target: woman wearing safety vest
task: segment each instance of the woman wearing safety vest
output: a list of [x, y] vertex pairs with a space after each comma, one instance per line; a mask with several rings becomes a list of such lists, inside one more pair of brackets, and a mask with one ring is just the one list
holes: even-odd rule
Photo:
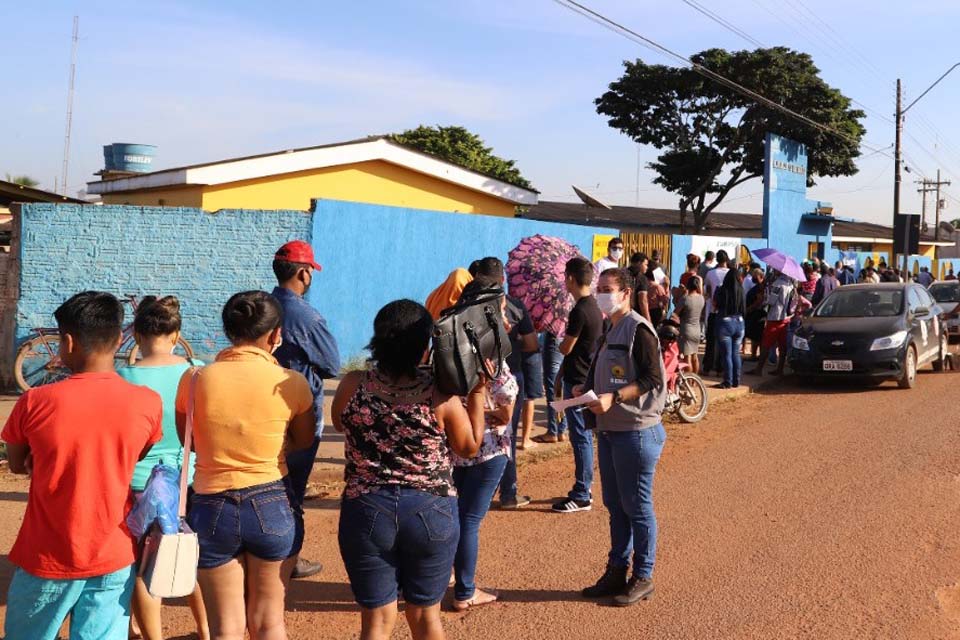
[[[628, 606], [651, 596], [654, 589], [652, 579], [656, 550], [657, 524], [652, 500], [654, 474], [666, 437], [661, 418], [666, 396], [665, 373], [655, 330], [649, 321], [631, 309], [630, 303], [634, 285], [631, 274], [625, 269], [609, 269], [601, 273], [597, 289], [597, 303], [608, 319], [610, 327], [600, 341], [584, 386], [576, 395], [592, 390], [599, 398], [588, 406], [597, 430], [598, 456], [603, 502], [610, 514], [611, 545], [606, 570], [597, 583], [583, 590], [583, 596], [593, 598], [612, 597], [614, 606]], [[628, 579], [632, 554], [632, 574]]]

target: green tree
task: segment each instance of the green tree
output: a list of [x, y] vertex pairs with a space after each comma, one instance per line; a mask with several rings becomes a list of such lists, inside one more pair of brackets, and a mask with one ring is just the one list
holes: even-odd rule
[[440, 158], [468, 169], [481, 173], [510, 184], [527, 189], [531, 188], [530, 182], [521, 175], [514, 162], [494, 155], [491, 148], [486, 146], [480, 137], [461, 126], [422, 126], [387, 136], [391, 140], [397, 143]]
[[13, 176], [7, 172], [5, 176], [6, 181], [23, 186], [32, 188], [39, 186], [39, 181], [35, 180], [27, 175]]
[[757, 102], [690, 69], [624, 61], [625, 72], [595, 103], [598, 113], [608, 118], [608, 124], [642, 144], [652, 145], [661, 151], [656, 161], [647, 165], [659, 175], [653, 182], [678, 195], [682, 227], [685, 231], [687, 212], [692, 212], [695, 232], [703, 231], [710, 214], [734, 187], [763, 175], [764, 144], [766, 132], [773, 132], [807, 145], [809, 183], [812, 187], [814, 176], [855, 175], [860, 141], [866, 130], [859, 122], [866, 114], [851, 107], [851, 100], [823, 80], [809, 55], [781, 47], [748, 51], [706, 50], [691, 57], [692, 61], [821, 124], [827, 125], [848, 135], [850, 140], [825, 132]]

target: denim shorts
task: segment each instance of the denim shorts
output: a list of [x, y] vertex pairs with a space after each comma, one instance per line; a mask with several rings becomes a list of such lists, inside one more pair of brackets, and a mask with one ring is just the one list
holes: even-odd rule
[[237, 490], [230, 490], [215, 494], [194, 494], [187, 520], [189, 526], [197, 533], [200, 547], [199, 569], [217, 568], [244, 552], [262, 560], [275, 561], [298, 555], [302, 546], [304, 533], [302, 512], [293, 510], [288, 480], [281, 480]]
[[362, 608], [373, 609], [396, 601], [400, 590], [408, 603], [420, 606], [430, 606], [439, 603], [447, 589], [460, 532], [456, 497], [443, 497], [406, 487], [382, 487], [357, 498], [344, 499], [341, 507], [338, 536], [341, 553], [356, 601]]

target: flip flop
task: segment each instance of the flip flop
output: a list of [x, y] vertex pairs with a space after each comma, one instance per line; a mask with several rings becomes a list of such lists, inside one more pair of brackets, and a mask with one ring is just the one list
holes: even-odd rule
[[460, 612], [466, 611], [470, 608], [495, 603], [498, 599], [498, 594], [493, 591], [487, 591], [477, 588], [473, 597], [464, 601], [454, 600], [452, 605], [454, 610]]

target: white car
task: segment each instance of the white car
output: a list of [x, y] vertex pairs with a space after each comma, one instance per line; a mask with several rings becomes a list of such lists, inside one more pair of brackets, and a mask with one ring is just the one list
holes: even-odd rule
[[960, 337], [960, 281], [942, 281], [933, 283], [928, 290], [931, 295], [943, 310], [944, 323], [947, 333], [950, 338]]

